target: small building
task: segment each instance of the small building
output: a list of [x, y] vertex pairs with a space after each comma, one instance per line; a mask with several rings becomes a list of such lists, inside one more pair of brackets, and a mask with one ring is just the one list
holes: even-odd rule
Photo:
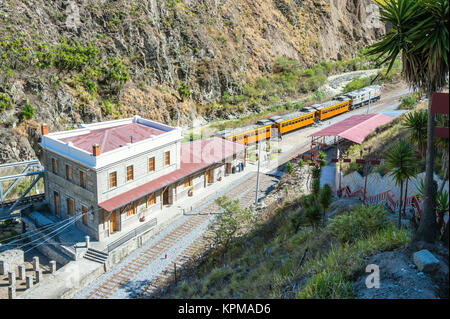
[[171, 216], [166, 216], [163, 207], [172, 205], [187, 196], [194, 196], [200, 190], [220, 180], [236, 170], [232, 168], [241, 162], [245, 146], [216, 137], [181, 144], [182, 136], [180, 129], [135, 116], [131, 118], [84, 125], [77, 129], [60, 132], [48, 133], [48, 127], [44, 124], [42, 128], [42, 139], [40, 145], [44, 151], [42, 159], [45, 170], [45, 196], [51, 212], [61, 219], [78, 216], [75, 226], [100, 241], [113, 235], [118, 237], [141, 225], [143, 221], [158, 220], [158, 224]]

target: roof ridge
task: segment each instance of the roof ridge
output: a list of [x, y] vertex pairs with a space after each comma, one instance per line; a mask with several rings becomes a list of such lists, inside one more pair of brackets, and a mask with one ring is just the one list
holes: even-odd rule
[[365, 115], [370, 115], [370, 117], [369, 117], [362, 122], [359, 123], [349, 128], [344, 131], [343, 131], [338, 134], [343, 134], [350, 130], [352, 130], [356, 128], [357, 127], [358, 127], [366, 122], [366, 120], [374, 117], [377, 115], [380, 115], [377, 113], [375, 114], [359, 114], [357, 115], [367, 116]]

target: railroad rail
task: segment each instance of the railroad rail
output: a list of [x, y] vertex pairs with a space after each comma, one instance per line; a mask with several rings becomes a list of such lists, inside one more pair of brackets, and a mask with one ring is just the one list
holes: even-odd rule
[[[21, 199], [17, 205], [22, 206], [34, 203], [41, 202], [45, 200], [45, 193], [41, 193], [43, 194], [38, 194], [25, 197]], [[11, 200], [5, 200], [2, 205], [0, 205], [3, 209], [12, 207], [19, 199], [13, 199]]]
[[[183, 237], [209, 219], [221, 209], [214, 201], [201, 209], [198, 214], [192, 215], [187, 215], [189, 219], [184, 223], [176, 228], [138, 256], [124, 266], [121, 270], [92, 291], [87, 297], [89, 299], [105, 299], [109, 297], [121, 286], [132, 279], [136, 274], [158, 258], [162, 257], [167, 249], [177, 244]], [[251, 174], [238, 186], [230, 190], [224, 194], [231, 199], [239, 199], [244, 206], [248, 206], [252, 204], [254, 200], [253, 192], [256, 178], [256, 174]], [[170, 278], [170, 268], [174, 266], [169, 265], [161, 272], [147, 285], [137, 295], [138, 298], [148, 297], [165, 285]], [[176, 257], [175, 262], [181, 266], [186, 261], [191, 258], [196, 249], [205, 244], [203, 236], [200, 236], [186, 249]], [[271, 184], [273, 179], [266, 175], [261, 173], [260, 178], [260, 184], [266, 187], [261, 187], [261, 189], [267, 188]]]

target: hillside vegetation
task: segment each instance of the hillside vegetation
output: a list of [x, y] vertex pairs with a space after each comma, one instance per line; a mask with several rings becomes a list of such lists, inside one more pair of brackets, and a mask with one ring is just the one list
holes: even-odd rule
[[212, 251], [200, 266], [193, 271], [193, 275], [180, 281], [176, 286], [171, 288], [161, 296], [176, 298], [354, 298], [352, 285], [358, 276], [365, 272], [366, 258], [380, 251], [389, 251], [404, 246], [409, 240], [406, 230], [398, 230], [386, 217], [388, 213], [382, 206], [365, 207], [360, 205], [352, 206], [346, 209], [339, 209], [340, 213], [330, 219], [324, 227], [311, 227], [302, 204], [302, 196], [287, 202], [272, 212], [264, 212], [271, 215], [268, 221], [257, 224], [250, 232], [234, 239], [225, 251], [218, 252]]
[[[127, 1], [76, 1], [0, 0], [0, 137], [8, 139], [5, 152], [0, 151], [0, 162], [32, 158], [38, 151], [37, 141], [39, 123], [48, 122], [51, 131], [75, 128], [79, 124], [126, 117], [136, 114], [172, 125], [189, 125], [192, 121], [252, 112], [256, 112], [267, 105], [280, 104], [288, 98], [307, 92], [314, 92], [329, 73], [373, 67], [373, 62], [362, 59], [357, 51], [375, 41], [384, 31], [384, 26], [377, 21], [377, 7], [368, 0], [354, 2], [278, 0], [268, 1], [176, 0], [154, 1], [147, 0]], [[29, 142], [18, 143], [25, 136]]]

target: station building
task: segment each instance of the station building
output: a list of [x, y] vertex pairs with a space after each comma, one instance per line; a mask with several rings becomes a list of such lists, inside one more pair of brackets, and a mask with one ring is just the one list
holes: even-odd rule
[[43, 150], [42, 161], [45, 168], [45, 197], [52, 213], [61, 219], [78, 216], [75, 226], [92, 237], [101, 241], [112, 236], [119, 237], [148, 222], [167, 219], [165, 206], [170, 206], [188, 196], [194, 196], [213, 183], [219, 182], [235, 171], [237, 166], [241, 167], [246, 146], [217, 137], [182, 143], [182, 133], [180, 128], [173, 127], [136, 116], [130, 118], [83, 125], [79, 129], [48, 133], [48, 125], [42, 124], [42, 136], [40, 144]]

